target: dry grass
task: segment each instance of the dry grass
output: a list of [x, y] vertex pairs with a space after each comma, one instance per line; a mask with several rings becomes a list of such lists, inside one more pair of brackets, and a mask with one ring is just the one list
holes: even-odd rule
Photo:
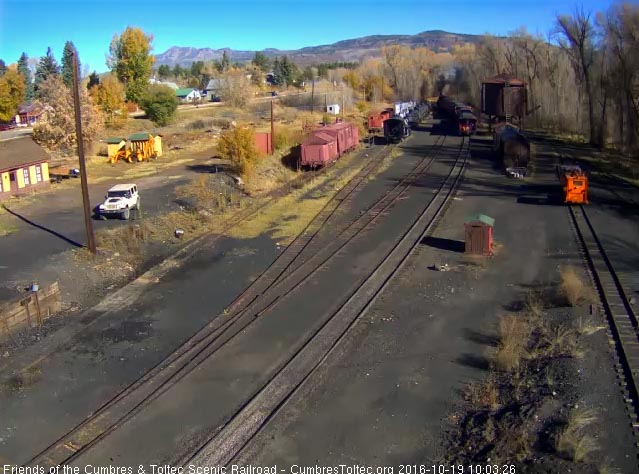
[[589, 336], [601, 330], [605, 330], [605, 326], [599, 325], [590, 317], [584, 318], [580, 316], [577, 321], [576, 326], [576, 330], [580, 336]]
[[0, 207], [0, 238], [18, 230], [10, 221], [11, 217], [6, 210]]
[[34, 366], [29, 367], [14, 375], [1, 385], [0, 386], [0, 392], [4, 391], [13, 393], [22, 391], [36, 384], [41, 378], [42, 374], [42, 370], [40, 366]]
[[144, 258], [144, 247], [145, 243], [150, 237], [150, 229], [145, 220], [140, 223], [122, 226], [117, 228], [102, 230], [96, 232], [96, 245], [98, 249], [121, 261], [128, 263], [135, 269], [141, 264]]
[[595, 438], [588, 433], [592, 425], [598, 421], [598, 417], [595, 411], [591, 409], [574, 409], [570, 414], [566, 425], [557, 439], [556, 446], [557, 452], [565, 456], [569, 459], [575, 462], [583, 462], [589, 459], [593, 453], [600, 449]]
[[526, 312], [533, 318], [541, 318], [543, 314], [545, 308], [545, 304], [543, 292], [539, 291], [529, 291], [526, 295], [524, 306]]
[[[327, 173], [306, 183], [303, 187], [288, 194], [275, 201], [249, 220], [238, 226], [231, 229], [229, 235], [236, 238], [253, 238], [268, 232], [272, 238], [277, 239], [284, 244], [288, 243], [304, 229], [313, 218], [336, 192], [340, 189], [358, 172], [358, 168], [345, 169], [353, 155], [343, 158]], [[316, 193], [315, 198], [307, 199], [305, 195], [331, 182], [332, 186], [324, 193]]]
[[506, 315], [500, 318], [499, 325], [499, 330], [500, 342], [495, 357], [495, 362], [498, 368], [505, 371], [510, 372], [518, 370], [522, 362], [528, 355], [528, 346], [533, 329], [528, 318], [516, 315]]
[[475, 408], [482, 409], [487, 409], [495, 412], [501, 406], [499, 397], [500, 393], [499, 385], [495, 374], [491, 373], [485, 382], [481, 383], [470, 384], [466, 392], [466, 398]]
[[568, 304], [573, 307], [593, 301], [593, 294], [590, 286], [583, 281], [575, 267], [569, 266], [565, 266], [560, 269], [560, 293]]
[[147, 221], [146, 225], [149, 231], [149, 235], [154, 241], [165, 242], [172, 241], [176, 239], [174, 234], [175, 230], [180, 229], [184, 231], [183, 239], [186, 241], [191, 240], [209, 231], [216, 230], [220, 224], [219, 220], [214, 224], [210, 217], [195, 211], [174, 211], [154, 218]]

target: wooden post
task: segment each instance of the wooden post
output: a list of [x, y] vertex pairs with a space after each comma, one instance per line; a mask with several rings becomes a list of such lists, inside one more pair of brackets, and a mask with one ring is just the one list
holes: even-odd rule
[[271, 113], [271, 154], [273, 154], [275, 149], [275, 141], [274, 120], [274, 109], [273, 100], [271, 100], [271, 105], [270, 109]]

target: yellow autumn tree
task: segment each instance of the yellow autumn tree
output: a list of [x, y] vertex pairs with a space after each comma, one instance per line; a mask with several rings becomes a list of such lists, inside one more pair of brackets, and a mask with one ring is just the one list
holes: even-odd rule
[[110, 45], [110, 55], [107, 61], [108, 65], [125, 87], [127, 100], [138, 103], [148, 88], [154, 62], [154, 57], [151, 53], [153, 36], [145, 34], [140, 28], [128, 27], [120, 36], [114, 35]]
[[235, 164], [241, 174], [247, 178], [251, 175], [255, 167], [258, 157], [257, 151], [255, 145], [255, 135], [253, 130], [246, 126], [237, 126], [229, 129], [221, 134], [218, 144], [218, 151], [222, 157], [231, 161]]
[[16, 114], [19, 106], [25, 99], [25, 82], [23, 76], [13, 69], [8, 69], [4, 75], [0, 79], [0, 121], [8, 122], [12, 120]]
[[91, 95], [104, 114], [105, 121], [106, 125], [120, 127], [127, 121], [127, 114], [124, 97], [125, 97], [125, 90], [123, 85], [114, 75], [109, 75], [103, 78], [101, 82], [90, 90]]

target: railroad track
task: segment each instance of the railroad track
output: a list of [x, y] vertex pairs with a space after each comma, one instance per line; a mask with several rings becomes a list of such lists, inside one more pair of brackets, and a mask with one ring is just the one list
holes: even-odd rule
[[456, 191], [464, 172], [470, 149], [469, 140], [464, 138], [454, 165], [426, 207], [372, 273], [352, 292], [350, 296], [311, 336], [299, 349], [289, 356], [287, 361], [256, 394], [251, 400], [244, 404], [214, 436], [195, 454], [175, 461], [174, 465], [227, 465], [235, 460], [242, 450], [260, 430], [291, 398], [337, 346], [352, 326], [368, 309], [405, 263], [445, 210]]
[[29, 464], [47, 466], [64, 464], [72, 461], [99, 442], [189, 373], [241, 331], [265, 311], [275, 305], [278, 300], [298, 287], [338, 251], [396, 201], [418, 175], [425, 173], [434, 159], [434, 151], [443, 145], [446, 137], [440, 137], [432, 150], [401, 183], [387, 193], [363, 215], [343, 230], [329, 247], [324, 247], [316, 254], [312, 254], [295, 268], [291, 267], [297, 256], [311, 244], [326, 221], [332, 216], [341, 204], [352, 198], [365, 182], [367, 178], [381, 162], [389, 148], [385, 147], [341, 190], [326, 205], [307, 227], [273, 264], [219, 316], [197, 333], [167, 358], [106, 403], [85, 420], [32, 459]]
[[638, 336], [639, 324], [623, 285], [592, 223], [584, 206], [569, 206], [570, 219], [585, 261], [599, 295], [610, 329], [610, 333], [618, 358], [618, 362], [615, 366], [624, 390], [624, 396], [628, 409], [635, 437], [639, 437], [639, 340]]

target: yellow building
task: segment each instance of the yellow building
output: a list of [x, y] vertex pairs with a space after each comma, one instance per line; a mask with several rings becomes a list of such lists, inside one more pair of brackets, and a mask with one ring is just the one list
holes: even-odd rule
[[0, 200], [13, 196], [33, 192], [37, 189], [49, 185], [49, 166], [50, 156], [29, 137], [6, 140], [0, 142]]

